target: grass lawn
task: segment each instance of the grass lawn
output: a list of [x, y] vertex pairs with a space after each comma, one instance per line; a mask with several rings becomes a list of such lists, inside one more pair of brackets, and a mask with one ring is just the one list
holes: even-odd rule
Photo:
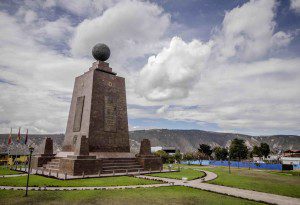
[[188, 180], [191, 180], [203, 177], [205, 176], [205, 173], [203, 172], [198, 171], [191, 169], [182, 169], [182, 170], [178, 172], [164, 173], [148, 174], [148, 176], [152, 176], [159, 177], [175, 179], [182, 179], [182, 177], [187, 177]]
[[300, 176], [294, 173], [298, 172], [285, 172], [277, 171], [263, 170], [253, 169], [249, 170], [246, 168], [231, 168], [231, 174], [228, 173], [228, 167], [210, 167], [198, 166], [194, 165], [190, 166], [187, 165], [183, 167], [191, 168], [191, 167], [209, 171], [211, 171], [217, 174], [218, 178], [207, 183], [222, 185], [244, 189], [253, 190], [263, 192], [294, 197], [300, 198]]
[[259, 203], [242, 199], [214, 193], [186, 187], [175, 186], [173, 187], [145, 188], [133, 189], [111, 190], [76, 191], [30, 191], [27, 198], [24, 197], [24, 191], [0, 190], [0, 194], [1, 198], [0, 203], [4, 205], [17, 204], [21, 205], [28, 204], [44, 204], [52, 205], [69, 204], [76, 205], [87, 204], [85, 205], [93, 204], [97, 205], [102, 204], [124, 205], [129, 203], [130, 205], [137, 204], [150, 205], [154, 204], [161, 205], [183, 205], [181, 204], [188, 205], [192, 204], [211, 205], [211, 204], [218, 205], [258, 205], [264, 203]]
[[[126, 176], [115, 177], [95, 178], [78, 179], [70, 180], [60, 180], [52, 178], [42, 177], [44, 176], [31, 175], [30, 178], [29, 182], [29, 186], [41, 187], [44, 186], [61, 187], [65, 186], [76, 187], [92, 186], [90, 187], [97, 186], [113, 186], [136, 185], [141, 185], [152, 184], [163, 183], [157, 181], [142, 179]], [[0, 185], [7, 186], [26, 186], [26, 176], [19, 176], [21, 177], [4, 178], [0, 178]]]
[[3, 166], [0, 166], [0, 175], [8, 175], [19, 174], [22, 173], [17, 171], [11, 170], [10, 169]]

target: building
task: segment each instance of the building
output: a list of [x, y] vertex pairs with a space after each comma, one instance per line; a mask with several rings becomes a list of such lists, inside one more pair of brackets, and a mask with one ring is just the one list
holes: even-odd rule
[[18, 145], [5, 146], [1, 146], [0, 149], [0, 165], [11, 165], [18, 164], [27, 163], [29, 152], [26, 146], [19, 145], [17, 144]]
[[154, 153], [157, 151], [161, 150], [164, 151], [170, 155], [174, 155], [176, 151], [176, 148], [174, 147], [165, 147], [157, 146], [155, 147], [151, 147], [151, 152]]
[[288, 150], [284, 152], [282, 158], [281, 156], [281, 160], [282, 164], [287, 165], [293, 165], [293, 169], [300, 169], [300, 150]]
[[300, 157], [281, 157], [282, 164], [287, 164], [296, 165], [300, 165]]
[[284, 157], [300, 157], [300, 150], [286, 150], [288, 151], [284, 151], [283, 156]]

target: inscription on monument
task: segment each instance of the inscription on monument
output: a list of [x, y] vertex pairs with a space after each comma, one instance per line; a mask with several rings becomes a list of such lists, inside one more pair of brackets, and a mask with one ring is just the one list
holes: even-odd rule
[[82, 115], [83, 111], [84, 103], [84, 96], [80, 96], [82, 97], [77, 97], [76, 107], [75, 112], [74, 122], [73, 129], [74, 132], [77, 132], [81, 130]]
[[104, 131], [111, 132], [116, 132], [116, 128], [117, 112], [117, 101], [115, 97], [113, 96], [105, 96], [105, 103], [104, 110], [105, 108], [104, 114], [105, 112], [104, 123]]

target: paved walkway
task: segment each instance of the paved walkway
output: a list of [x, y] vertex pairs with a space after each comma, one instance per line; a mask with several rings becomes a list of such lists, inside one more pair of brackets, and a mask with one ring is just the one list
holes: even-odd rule
[[[139, 185], [121, 186], [115, 186], [97, 187], [28, 187], [28, 190], [43, 191], [63, 191], [82, 190], [104, 190], [123, 189], [128, 189], [141, 188], [160, 187], [172, 186], [172, 184], [168, 183], [164, 183], [166, 184], [157, 184], [143, 185]], [[0, 190], [26, 190], [26, 187], [22, 187], [6, 186], [0, 186]]]
[[[144, 188], [156, 187], [177, 186], [182, 186], [194, 188], [213, 192], [228, 195], [246, 199], [268, 203], [272, 204], [285, 205], [300, 205], [300, 199], [296, 198], [266, 193], [261, 192], [242, 189], [223, 186], [205, 183], [202, 182], [213, 180], [218, 176], [215, 173], [203, 170], [199, 170], [206, 173], [206, 177], [202, 178], [185, 182], [182, 180], [173, 179], [157, 177], [141, 175], [134, 176], [136, 177], [145, 179], [156, 180], [164, 182], [165, 183], [159, 184], [142, 185], [124, 186], [98, 187], [29, 187], [29, 190], [50, 190], [54, 191], [75, 190], [102, 190], [121, 189]], [[24, 190], [27, 188], [25, 187], [0, 186], [0, 189], [15, 190]]]
[[[40, 175], [57, 178], [58, 179], [66, 180], [71, 179], [93, 178], [107, 177], [118, 176], [133, 176], [145, 174], [161, 173], [172, 172], [178, 172], [178, 170], [171, 170], [151, 171], [144, 171], [132, 172], [128, 172], [104, 174], [88, 175], [82, 175], [78, 176], [68, 175], [66, 173], [58, 172], [49, 172], [42, 168], [37, 168], [39, 169], [31, 169], [31, 174]], [[14, 170], [28, 173], [28, 169], [24, 168], [19, 168], [19, 167], [16, 169], [12, 169]]]
[[11, 175], [0, 175], [0, 178], [7, 178], [14, 177], [25, 176], [28, 174], [13, 174]]
[[205, 183], [201, 183], [203, 182], [211, 180], [216, 178], [218, 176], [217, 175], [211, 172], [202, 170], [201, 171], [205, 172], [207, 176], [203, 179], [198, 179], [185, 182], [181, 180], [162, 178], [158, 177], [142, 176], [138, 176], [139, 178], [150, 179], [163, 179], [163, 180], [173, 184], [174, 185], [190, 187], [208, 191], [212, 191], [212, 192], [224, 194], [237, 197], [251, 200], [264, 202], [272, 204], [285, 205], [300, 205], [300, 199], [296, 198], [266, 193], [261, 192], [242, 189], [223, 186]]

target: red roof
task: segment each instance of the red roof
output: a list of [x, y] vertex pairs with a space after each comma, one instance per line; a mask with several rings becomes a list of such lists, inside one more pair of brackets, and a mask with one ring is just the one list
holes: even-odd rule
[[300, 150], [287, 150], [285, 151], [283, 152], [285, 153], [300, 153]]

